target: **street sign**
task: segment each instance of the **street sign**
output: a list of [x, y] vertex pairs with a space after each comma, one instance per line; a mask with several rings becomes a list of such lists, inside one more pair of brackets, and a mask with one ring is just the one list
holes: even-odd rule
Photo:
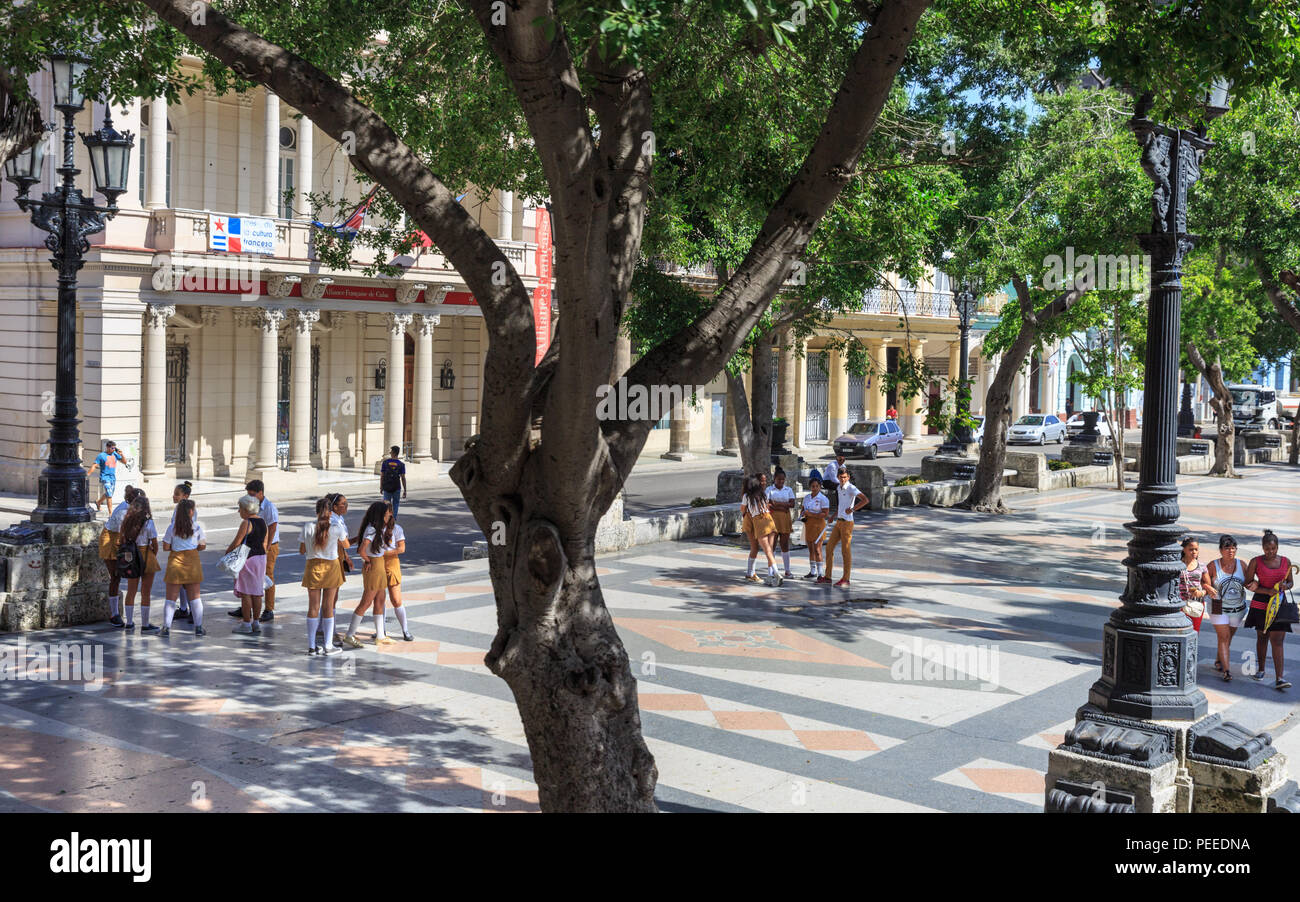
[[247, 217], [235, 217], [209, 214], [209, 250], [222, 251], [232, 253], [246, 253], [274, 256], [275, 229], [273, 220]]

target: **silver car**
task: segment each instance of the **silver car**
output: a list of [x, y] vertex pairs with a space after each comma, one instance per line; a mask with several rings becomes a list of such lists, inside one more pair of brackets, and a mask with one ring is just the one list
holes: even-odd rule
[[1063, 443], [1067, 433], [1066, 424], [1054, 415], [1030, 414], [1021, 417], [1012, 425], [1008, 432], [1007, 440], [1008, 444], [1033, 444], [1044, 445], [1050, 442]]

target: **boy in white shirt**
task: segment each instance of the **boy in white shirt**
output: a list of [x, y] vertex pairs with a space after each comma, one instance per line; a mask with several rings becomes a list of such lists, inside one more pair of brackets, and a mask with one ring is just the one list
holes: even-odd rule
[[841, 546], [844, 562], [842, 578], [833, 585], [848, 588], [852, 566], [851, 543], [855, 512], [869, 504], [869, 499], [850, 483], [847, 469], [841, 467], [838, 472], [839, 489], [837, 495], [837, 517], [827, 542], [827, 558], [826, 575], [818, 579], [817, 583], [830, 583], [836, 543]]

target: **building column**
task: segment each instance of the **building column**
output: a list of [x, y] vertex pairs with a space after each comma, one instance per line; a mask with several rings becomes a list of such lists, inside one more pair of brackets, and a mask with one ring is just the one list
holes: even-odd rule
[[385, 448], [382, 456], [386, 456], [388, 449], [395, 445], [402, 448], [404, 433], [405, 330], [412, 324], [413, 315], [408, 313], [387, 315], [390, 343], [385, 401]]
[[261, 342], [260, 383], [258, 397], [257, 423], [255, 435], [255, 460], [253, 469], [267, 471], [276, 470], [278, 385], [278, 333], [286, 315], [284, 310], [279, 308], [261, 309], [257, 324], [261, 332]]
[[217, 166], [218, 158], [215, 150], [219, 145], [221, 129], [219, 102], [218, 94], [207, 88], [203, 92], [203, 114], [205, 147], [213, 150], [206, 154], [203, 176], [204, 210], [213, 211], [217, 210]]
[[694, 455], [689, 450], [690, 429], [693, 410], [690, 397], [688, 396], [673, 406], [670, 415], [669, 451], [661, 455], [662, 458], [680, 461], [693, 459]]
[[429, 314], [417, 314], [414, 321], [416, 333], [414, 393], [413, 458], [416, 463], [432, 459], [432, 446], [433, 434], [432, 423], [433, 395], [433, 330], [440, 322], [440, 316]]
[[[924, 390], [913, 396], [903, 400], [903, 427], [905, 434], [905, 439], [909, 441], [917, 441], [921, 439], [922, 433], [925, 405], [928, 399]], [[910, 347], [911, 356], [918, 361], [923, 359], [924, 340], [912, 340]]]
[[775, 416], [782, 417], [793, 425], [795, 393], [797, 382], [797, 375], [795, 365], [797, 361], [792, 342], [791, 330], [787, 328], [780, 336], [778, 349], [777, 398]]
[[1028, 384], [1024, 371], [1018, 371], [1013, 379], [1011, 393], [1011, 419], [1013, 423], [1027, 412], [1028, 406]]
[[289, 466], [291, 470], [310, 469], [311, 377], [311, 337], [312, 325], [320, 320], [320, 311], [312, 309], [295, 309], [291, 323], [293, 329], [291, 357], [292, 374], [290, 404], [291, 420], [290, 433]]
[[839, 350], [831, 349], [828, 356], [828, 439], [833, 442], [836, 437], [844, 433], [848, 427], [848, 377], [845, 368], [845, 355]]
[[165, 471], [166, 400], [166, 322], [176, 311], [175, 306], [148, 304], [144, 316], [144, 370], [141, 381], [143, 392], [143, 410], [141, 462], [141, 472], [144, 477], [161, 476]]
[[254, 94], [246, 92], [236, 95], [238, 110], [238, 146], [236, 191], [235, 202], [236, 212], [242, 215], [249, 215], [253, 210], [252, 194], [253, 164], [253, 123], [252, 108], [254, 100]]
[[277, 218], [279, 210], [279, 146], [280, 106], [278, 96], [268, 91], [265, 95], [264, 121], [263, 172], [263, 195], [261, 207], [261, 214], [266, 217]]
[[887, 409], [886, 396], [884, 391], [885, 381], [884, 377], [887, 372], [888, 364], [888, 358], [887, 347], [890, 339], [868, 339], [868, 345], [875, 372], [871, 375], [872, 385], [867, 391], [867, 400], [868, 416], [872, 419], [883, 420]]
[[146, 201], [146, 209], [161, 209], [167, 206], [166, 190], [167, 178], [167, 139], [168, 105], [165, 97], [158, 97], [150, 100], [150, 116], [148, 146], [148, 171]]
[[294, 206], [298, 218], [310, 221], [312, 218], [311, 203], [308, 195], [314, 190], [313, 167], [314, 145], [314, 126], [311, 120], [304, 115], [300, 118], [298, 127]]
[[513, 192], [505, 191], [499, 191], [500, 204], [497, 234], [497, 240], [504, 241], [513, 241]]

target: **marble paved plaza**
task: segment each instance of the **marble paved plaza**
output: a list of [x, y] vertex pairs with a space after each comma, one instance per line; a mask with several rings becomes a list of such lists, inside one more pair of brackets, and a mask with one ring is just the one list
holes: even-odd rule
[[[862, 515], [855, 536], [855, 582], [850, 593], [795, 581], [778, 590], [742, 581], [745, 553], [735, 539], [669, 543], [602, 558], [601, 582], [639, 681], [643, 728], [659, 769], [658, 799], [663, 810], [788, 811], [1039, 811], [1047, 759], [1098, 675], [1101, 626], [1123, 585], [1124, 527], [1134, 495], [1091, 489], [1015, 497], [1016, 515], [997, 518], [934, 509]], [[484, 561], [407, 571], [406, 596], [417, 641], [319, 659], [304, 656], [304, 590], [285, 588], [277, 618], [260, 639], [229, 634], [227, 578], [206, 583], [209, 637], [178, 631], [168, 640], [114, 631], [106, 625], [27, 634], [28, 649], [54, 642], [102, 645], [106, 675], [98, 691], [74, 682], [0, 681], [0, 811], [536, 811], [527, 746], [508, 688], [481, 664], [496, 622]], [[1300, 513], [1292, 500], [1300, 476], [1283, 466], [1259, 466], [1237, 482], [1191, 476], [1181, 481], [1184, 519], [1210, 557], [1220, 531], [1237, 534], [1243, 558], [1255, 553], [1263, 527], [1280, 533], [1283, 553], [1300, 559]], [[1214, 635], [1207, 624], [1201, 635], [1199, 676], [1212, 710], [1273, 735], [1300, 766], [1300, 731], [1289, 729], [1300, 691], [1280, 692], [1240, 676], [1225, 685], [1213, 671]], [[1237, 637], [1233, 660], [1254, 649], [1252, 634]], [[355, 604], [359, 585], [354, 579], [344, 591], [345, 609]], [[0, 650], [17, 647], [19, 636], [5, 635]], [[801, 549], [795, 571], [808, 569]]]

